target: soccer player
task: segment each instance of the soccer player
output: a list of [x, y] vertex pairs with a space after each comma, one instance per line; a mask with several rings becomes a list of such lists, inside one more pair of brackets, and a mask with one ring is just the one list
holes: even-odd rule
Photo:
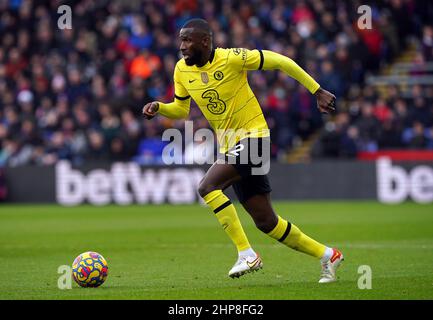
[[336, 270], [343, 259], [342, 253], [337, 249], [328, 247], [307, 236], [294, 224], [289, 222], [275, 212], [272, 207], [270, 197], [271, 190], [266, 172], [266, 161], [260, 164], [252, 152], [258, 148], [269, 158], [269, 130], [260, 106], [247, 81], [247, 70], [280, 70], [298, 81], [317, 98], [317, 106], [321, 112], [327, 113], [335, 110], [335, 96], [322, 88], [319, 84], [291, 59], [283, 55], [268, 50], [249, 50], [242, 48], [225, 49], [213, 47], [211, 30], [207, 22], [201, 19], [192, 19], [185, 23], [179, 32], [180, 48], [183, 58], [177, 62], [174, 72], [175, 97], [172, 103], [152, 102], [145, 105], [142, 111], [146, 119], [151, 119], [158, 113], [166, 117], [174, 119], [187, 118], [192, 97], [216, 133], [224, 161], [219, 158], [208, 170], [199, 185], [198, 192], [211, 209], [238, 251], [238, 260], [229, 272], [230, 278], [239, 277], [247, 273], [261, 269], [263, 265], [261, 258], [252, 248], [240, 222], [235, 208], [223, 191], [232, 185], [240, 202], [253, 219], [258, 229], [287, 246], [321, 260], [322, 269], [319, 284], [336, 281]]

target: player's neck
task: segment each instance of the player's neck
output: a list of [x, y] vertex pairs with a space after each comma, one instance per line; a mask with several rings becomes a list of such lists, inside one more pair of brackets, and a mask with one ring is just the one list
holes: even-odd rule
[[198, 66], [196, 67], [202, 67], [207, 64], [207, 62], [213, 63], [212, 62], [214, 58], [215, 53], [215, 49], [212, 49], [204, 55], [202, 61], [196, 65]]

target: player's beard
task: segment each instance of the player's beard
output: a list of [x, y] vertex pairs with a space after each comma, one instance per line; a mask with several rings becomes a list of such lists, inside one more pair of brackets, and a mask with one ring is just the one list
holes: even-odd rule
[[195, 65], [199, 63], [200, 63], [201, 59], [201, 53], [196, 51], [194, 51], [192, 50], [190, 55], [188, 55], [188, 59], [184, 58], [185, 60], [186, 65], [191, 66]]

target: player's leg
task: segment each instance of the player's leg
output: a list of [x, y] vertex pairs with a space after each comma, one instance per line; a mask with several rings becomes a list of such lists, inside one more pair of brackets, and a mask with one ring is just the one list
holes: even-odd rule
[[223, 192], [228, 186], [241, 179], [234, 167], [229, 164], [216, 162], [210, 168], [200, 183], [198, 191], [200, 195], [211, 208], [219, 222], [238, 250], [239, 259], [235, 265], [229, 273], [230, 277], [238, 277], [256, 268], [249, 267], [248, 263], [252, 263], [257, 257], [256, 253], [252, 249], [239, 219], [235, 208], [227, 196]]
[[258, 229], [291, 248], [302, 252], [317, 258], [322, 258], [324, 255], [326, 250], [326, 246], [312, 239], [300, 231], [298, 227], [279, 216], [273, 210], [270, 199], [270, 193], [264, 194], [257, 194], [251, 197], [242, 203], [247, 212], [251, 215]]
[[[336, 249], [327, 247], [306, 235], [295, 225], [287, 221], [275, 213], [272, 207], [269, 193], [260, 193], [248, 197], [242, 203], [247, 212], [251, 215], [258, 229], [267, 234], [271, 237], [291, 248], [320, 259], [322, 264], [322, 273], [319, 282], [323, 283], [328, 282], [336, 281], [335, 272], [343, 258], [341, 252]], [[256, 185], [269, 183], [266, 181], [260, 183], [261, 178], [256, 178]]]

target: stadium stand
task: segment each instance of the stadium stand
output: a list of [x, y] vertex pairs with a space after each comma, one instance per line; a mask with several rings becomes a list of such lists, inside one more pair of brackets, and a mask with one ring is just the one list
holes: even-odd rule
[[[433, 13], [432, 2], [411, 0], [363, 1], [373, 9], [373, 30], [359, 30], [357, 25], [359, 1], [278, 1], [266, 2], [249, 0], [213, 2], [192, 0], [162, 1], [102, 1], [82, 0], [72, 2], [72, 29], [60, 30], [57, 26], [57, 1], [14, 0], [0, 2], [0, 166], [50, 165], [63, 158], [79, 164], [89, 160], [132, 160], [142, 163], [159, 163], [162, 146], [160, 136], [165, 128], [183, 128], [183, 122], [158, 118], [156, 122], [141, 119], [141, 108], [147, 102], [154, 100], [170, 101], [173, 95], [172, 72], [179, 55], [176, 40], [179, 27], [188, 19], [198, 16], [207, 19], [215, 32], [214, 45], [222, 47], [242, 47], [274, 50], [293, 58], [326, 88], [338, 96], [338, 115], [323, 117], [316, 109], [314, 97], [290, 78], [274, 72], [255, 72], [250, 74], [250, 83], [262, 106], [272, 132], [273, 156], [283, 162], [295, 148], [308, 141], [307, 158], [356, 157], [359, 152], [396, 148], [419, 149], [433, 149], [433, 29], [428, 19]], [[198, 109], [193, 107], [190, 115], [197, 129], [208, 126]], [[406, 61], [397, 60], [409, 52]]]

